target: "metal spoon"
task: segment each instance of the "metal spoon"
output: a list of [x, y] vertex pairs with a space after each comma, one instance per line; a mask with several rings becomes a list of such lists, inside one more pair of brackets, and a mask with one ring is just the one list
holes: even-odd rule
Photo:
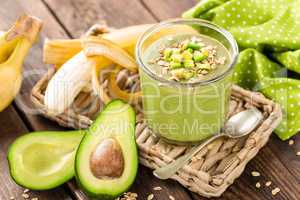
[[194, 156], [205, 146], [214, 140], [218, 138], [223, 136], [233, 138], [238, 138], [246, 135], [252, 132], [257, 126], [261, 121], [263, 117], [262, 113], [254, 107], [236, 114], [229, 119], [226, 123], [224, 127], [222, 132], [213, 136], [202, 143], [198, 146], [193, 147], [188, 153], [180, 157], [171, 163], [164, 166], [155, 170], [153, 173], [157, 178], [162, 179], [167, 179], [171, 177], [181, 168]]

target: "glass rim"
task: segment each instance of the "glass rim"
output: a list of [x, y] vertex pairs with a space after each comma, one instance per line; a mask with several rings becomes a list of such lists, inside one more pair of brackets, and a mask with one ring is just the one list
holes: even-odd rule
[[[232, 71], [237, 61], [237, 58], [239, 53], [238, 48], [236, 41], [230, 32], [206, 20], [198, 19], [190, 19], [174, 18], [176, 19], [167, 20], [156, 24], [147, 29], [140, 37], [136, 45], [135, 54], [137, 62], [140, 68], [148, 75], [152, 78], [162, 83], [173, 86], [186, 86], [191, 87], [201, 85], [206, 85], [217, 81], [225, 77], [228, 73]], [[232, 57], [231, 62], [227, 65], [229, 65], [228, 69], [219, 75], [210, 79], [206, 80], [200, 80], [192, 83], [186, 82], [178, 82], [170, 80], [164, 78], [159, 76], [152, 71], [145, 65], [141, 55], [142, 54], [141, 50], [144, 43], [146, 39], [147, 39], [154, 33], [158, 30], [171, 25], [182, 24], [194, 24], [192, 23], [212, 29], [217, 32], [224, 36], [231, 46], [233, 50], [232, 54], [231, 52]]]

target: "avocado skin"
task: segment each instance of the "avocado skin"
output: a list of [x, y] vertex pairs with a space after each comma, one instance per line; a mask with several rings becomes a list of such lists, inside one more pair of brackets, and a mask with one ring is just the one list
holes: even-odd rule
[[[83, 186], [78, 178], [76, 168], [75, 169], [75, 179], [79, 188], [90, 198], [88, 199], [99, 200], [114, 200], [119, 197], [125, 192], [129, 190], [133, 183], [130, 184], [124, 191], [114, 195], [100, 194], [96, 194], [90, 191]], [[138, 169], [138, 165], [136, 168], [137, 169], [131, 169], [136, 171], [134, 178], [135, 180], [136, 178]]]
[[[62, 132], [56, 131], [46, 131], [34, 132], [23, 135], [18, 138], [9, 146], [8, 151], [7, 157], [10, 175], [14, 182], [23, 187], [33, 190], [48, 190], [53, 189], [67, 182], [73, 178], [75, 174], [75, 173], [74, 169], [69, 168], [68, 171], [62, 171], [63, 176], [59, 176], [59, 178], [55, 181], [50, 182], [46, 185], [41, 184], [43, 181], [44, 177], [40, 177], [40, 181], [36, 182], [38, 183], [33, 183], [29, 181], [31, 179], [24, 179], [24, 177], [20, 177], [16, 175], [15, 171], [18, 171], [18, 165], [20, 164], [15, 162], [17, 161], [14, 161], [15, 153], [15, 149], [19, 147], [18, 146], [24, 139], [32, 137], [33, 141], [36, 136], [51, 137], [54, 135], [59, 135], [63, 138], [63, 134], [72, 135], [77, 138], [78, 137], [80, 141], [83, 137], [86, 132], [87, 131], [81, 130], [77, 131], [66, 131]], [[76, 150], [79, 145], [79, 141], [77, 146], [76, 144]]]
[[[94, 200], [114, 200], [123, 194], [123, 193], [118, 194], [114, 195], [101, 194], [97, 194], [93, 193], [88, 190], [81, 184], [79, 179], [78, 178], [76, 171], [76, 168], [75, 170], [75, 179], [78, 186], [89, 198], [89, 199]], [[128, 190], [131, 185], [126, 189]]]
[[[88, 136], [92, 134], [86, 134], [84, 138], [82, 140], [77, 151], [77, 153], [75, 159], [75, 178], [78, 185], [82, 190], [90, 199], [99, 200], [113, 200], [120, 196], [125, 192], [129, 190], [129, 189], [133, 183], [136, 177], [138, 169], [138, 152], [137, 150], [135, 136], [135, 127], [136, 117], [134, 109], [128, 104], [122, 101], [123, 100], [115, 99], [117, 100], [113, 100], [107, 104], [103, 110], [97, 117], [93, 124], [91, 125], [89, 130], [88, 131], [92, 129], [99, 123], [101, 123], [99, 120], [104, 110], [110, 109], [111, 106], [115, 104], [119, 104], [128, 105], [129, 112], [131, 112], [131, 120], [133, 123], [132, 125], [133, 129], [133, 133], [134, 138], [132, 142], [135, 144], [135, 147], [131, 150], [135, 155], [136, 153], [136, 161], [132, 163], [130, 170], [131, 170], [132, 174], [131, 179], [133, 180], [129, 183], [128, 183], [127, 187], [123, 190], [117, 193], [111, 194], [100, 193], [94, 192], [84, 185], [80, 179], [78, 163], [80, 163], [80, 158], [78, 157], [78, 153], [81, 149], [84, 143], [86, 137], [90, 137]], [[111, 186], [112, 188], [115, 186]], [[127, 155], [122, 154], [125, 156]]]

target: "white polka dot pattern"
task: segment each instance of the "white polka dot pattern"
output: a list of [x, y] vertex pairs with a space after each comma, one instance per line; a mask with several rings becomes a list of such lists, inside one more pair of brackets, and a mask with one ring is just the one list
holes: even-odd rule
[[205, 0], [199, 2], [195, 7], [183, 14], [184, 18], [201, 18], [210, 20], [230, 31], [236, 39], [241, 50], [234, 74], [234, 81], [242, 87], [263, 92], [268, 97], [281, 104], [284, 111], [284, 119], [275, 132], [282, 139], [287, 139], [298, 132], [300, 128], [300, 80], [295, 79], [295, 77], [300, 77], [297, 73], [293, 78], [288, 78], [287, 73], [287, 69], [299, 73], [300, 73], [300, 0], [232, 0], [228, 1], [214, 0]]

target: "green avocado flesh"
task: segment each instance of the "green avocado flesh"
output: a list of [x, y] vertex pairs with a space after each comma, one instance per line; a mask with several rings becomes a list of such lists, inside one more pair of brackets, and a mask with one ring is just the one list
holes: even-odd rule
[[23, 135], [13, 142], [10, 147], [8, 153], [8, 159], [11, 175], [17, 184], [33, 190], [45, 190], [54, 188], [66, 182], [74, 176], [74, 163], [76, 151], [86, 131], [49, 132], [36, 132]]
[[[128, 190], [131, 185], [134, 181], [137, 173], [138, 163], [138, 158], [137, 149], [135, 141], [135, 113], [133, 109], [130, 105], [126, 104], [119, 100], [114, 100], [108, 104], [88, 130], [88, 131], [81, 142], [78, 148], [75, 160], [75, 173], [77, 181], [80, 186], [87, 195], [96, 199], [113, 199], [119, 196], [123, 193]], [[109, 139], [113, 139], [118, 145], [123, 156], [123, 170], [119, 177], [99, 177], [95, 175], [91, 169], [91, 165], [90, 161], [93, 153], [102, 142], [109, 140]], [[113, 166], [109, 158], [104, 165]]]

